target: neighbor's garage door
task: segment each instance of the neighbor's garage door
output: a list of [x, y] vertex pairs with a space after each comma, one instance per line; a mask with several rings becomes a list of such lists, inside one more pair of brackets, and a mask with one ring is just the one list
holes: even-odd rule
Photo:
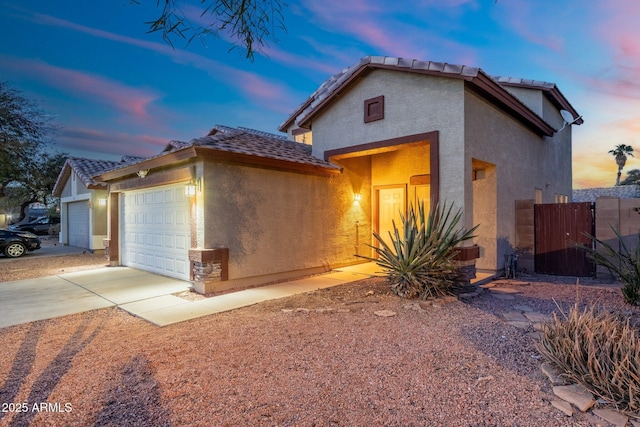
[[122, 207], [122, 264], [147, 271], [185, 280], [190, 279], [188, 252], [190, 245], [189, 201], [185, 194], [184, 185], [172, 185], [137, 191], [125, 192]]
[[90, 248], [90, 233], [89, 229], [90, 217], [87, 201], [68, 203], [68, 245], [85, 248]]

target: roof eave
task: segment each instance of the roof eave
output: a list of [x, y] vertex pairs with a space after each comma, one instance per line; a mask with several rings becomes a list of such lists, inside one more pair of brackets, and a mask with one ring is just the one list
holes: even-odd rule
[[71, 173], [71, 167], [67, 158], [57, 178], [52, 191], [52, 195], [56, 197], [61, 197], [62, 192], [65, 184], [69, 177]]
[[117, 179], [136, 174], [138, 171], [163, 167], [170, 165], [178, 161], [187, 160], [196, 156], [196, 153], [193, 146], [182, 148], [159, 156], [129, 165], [102, 173], [98, 175], [93, 176], [93, 179], [98, 182], [106, 182]]
[[304, 163], [254, 155], [243, 153], [237, 153], [205, 146], [196, 146], [195, 151], [197, 156], [207, 160], [215, 161], [252, 167], [257, 167], [281, 171], [322, 176], [333, 176], [342, 172], [341, 168], [324, 167], [320, 165], [315, 165], [308, 163]]
[[559, 109], [563, 109], [569, 111], [573, 116], [577, 118], [574, 123], [580, 125], [584, 123], [584, 121], [581, 116], [555, 84], [551, 87], [534, 86], [522, 83], [502, 81], [501, 80], [499, 85], [539, 90], [543, 92], [554, 106]]

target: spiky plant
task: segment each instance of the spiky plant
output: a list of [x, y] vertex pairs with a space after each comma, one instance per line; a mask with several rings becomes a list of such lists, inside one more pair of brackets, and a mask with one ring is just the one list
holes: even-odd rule
[[622, 292], [625, 302], [635, 305], [640, 305], [640, 235], [638, 235], [638, 240], [635, 247], [629, 247], [617, 229], [611, 227], [617, 237], [619, 249], [616, 249], [609, 244], [593, 236], [589, 236], [597, 244], [595, 248], [582, 247], [588, 252], [588, 257], [597, 264], [606, 268], [615, 276], [622, 285]]
[[393, 231], [389, 233], [391, 244], [387, 244], [377, 232], [372, 233], [379, 245], [369, 245], [375, 252], [377, 257], [358, 256], [377, 263], [387, 274], [391, 282], [391, 290], [401, 297], [410, 298], [418, 297], [424, 299], [452, 293], [458, 275], [454, 260], [456, 253], [454, 249], [457, 245], [474, 237], [473, 233], [478, 225], [467, 231], [459, 227], [462, 211], [453, 212], [453, 204], [434, 204], [426, 217], [424, 205], [421, 201], [416, 209], [412, 204], [406, 215], [402, 214], [400, 227], [393, 221]]
[[580, 310], [576, 304], [567, 315], [561, 316], [554, 314], [553, 320], [543, 325], [541, 339], [536, 345], [540, 353], [559, 368], [565, 376], [581, 384], [600, 397], [618, 406], [636, 411], [640, 409], [640, 336], [639, 331], [631, 326], [628, 319], [624, 320], [607, 312], [598, 310], [593, 306]]

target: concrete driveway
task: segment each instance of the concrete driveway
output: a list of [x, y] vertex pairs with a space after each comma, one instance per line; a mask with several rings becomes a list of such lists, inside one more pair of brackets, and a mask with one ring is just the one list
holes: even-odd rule
[[0, 283], [0, 328], [29, 322], [57, 317], [107, 307], [118, 306], [173, 294], [187, 290], [191, 287], [191, 283], [154, 274], [126, 267], [107, 267], [98, 269], [16, 281]]
[[378, 275], [379, 267], [371, 262], [359, 265], [341, 268], [325, 274], [254, 288], [192, 301], [173, 295], [190, 289], [191, 283], [126, 267], [110, 267], [17, 281], [0, 283], [0, 328], [103, 308], [115, 306], [159, 326], [165, 326], [270, 300], [339, 285]]

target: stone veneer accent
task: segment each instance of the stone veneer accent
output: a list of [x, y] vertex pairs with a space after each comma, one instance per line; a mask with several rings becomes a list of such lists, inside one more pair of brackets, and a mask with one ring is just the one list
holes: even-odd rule
[[209, 294], [215, 291], [215, 285], [219, 282], [228, 280], [228, 270], [229, 248], [207, 249], [196, 249], [189, 249], [189, 259], [191, 263], [191, 273], [194, 290], [201, 294]]

